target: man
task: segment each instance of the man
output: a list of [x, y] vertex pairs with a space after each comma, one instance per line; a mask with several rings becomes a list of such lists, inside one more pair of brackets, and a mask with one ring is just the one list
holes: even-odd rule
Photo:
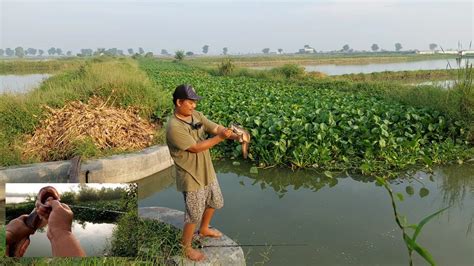
[[[175, 106], [174, 114], [170, 117], [167, 127], [167, 144], [175, 164], [177, 190], [183, 193], [185, 204], [185, 224], [183, 229], [182, 244], [186, 257], [194, 261], [202, 261], [206, 256], [201, 252], [192, 248], [191, 244], [196, 226], [200, 221], [199, 233], [200, 237], [221, 237], [222, 233], [208, 227], [215, 209], [220, 209], [223, 205], [223, 199], [210, 156], [209, 149], [227, 139], [238, 139], [237, 135], [230, 130], [207, 119], [202, 113], [195, 111], [197, 101], [201, 99], [196, 93], [191, 85], [184, 84], [177, 86], [173, 94], [173, 102]], [[210, 138], [206, 138], [208, 134], [215, 135]]]

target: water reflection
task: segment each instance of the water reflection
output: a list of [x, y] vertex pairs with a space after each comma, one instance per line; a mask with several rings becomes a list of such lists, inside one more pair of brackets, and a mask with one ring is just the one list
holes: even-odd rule
[[[406, 249], [399, 229], [395, 223], [390, 199], [385, 189], [376, 185], [373, 179], [361, 176], [350, 176], [345, 173], [341, 173], [333, 178], [329, 178], [314, 171], [292, 171], [288, 169], [275, 169], [259, 170], [258, 175], [250, 174], [250, 166], [243, 163], [238, 167], [226, 162], [216, 162], [215, 166], [224, 197], [225, 207], [216, 213], [213, 224], [241, 244], [306, 244], [306, 247], [271, 247], [270, 260], [271, 265], [305, 265], [317, 263], [322, 265], [345, 264], [373, 265], [378, 264], [406, 264], [408, 260]], [[425, 217], [450, 204], [445, 195], [456, 200], [451, 208], [426, 224], [418, 239], [419, 244], [429, 250], [440, 265], [470, 265], [474, 260], [474, 235], [471, 230], [474, 213], [474, 192], [472, 188], [472, 178], [473, 165], [437, 168], [432, 175], [420, 171], [413, 175], [417, 178], [394, 180], [391, 184], [395, 194], [400, 193], [405, 200], [397, 202], [400, 214], [404, 215], [410, 223], [418, 223]], [[162, 206], [180, 210], [184, 210], [182, 195], [176, 191], [172, 177], [168, 172], [167, 180], [158, 182], [159, 176], [153, 176], [154, 182], [143, 179], [139, 185], [139, 207]], [[269, 248], [247, 247], [243, 249], [250, 265], [262, 260], [261, 253], [266, 252]], [[164, 184], [153, 192], [152, 186], [159, 183]], [[419, 257], [415, 256], [415, 263], [425, 263]], [[460, 192], [464, 189], [464, 197]], [[461, 211], [460, 206], [466, 206]]]
[[[72, 227], [72, 232], [76, 237], [80, 243], [81, 246], [88, 256], [104, 256], [109, 245], [109, 243], [115, 224], [102, 223], [94, 224], [96, 223], [74, 221]], [[24, 257], [52, 257], [51, 246], [46, 234], [46, 229], [43, 229], [30, 236], [31, 242]]]
[[50, 74], [32, 74], [28, 75], [0, 75], [0, 93], [24, 93], [38, 86], [44, 80], [51, 76]]

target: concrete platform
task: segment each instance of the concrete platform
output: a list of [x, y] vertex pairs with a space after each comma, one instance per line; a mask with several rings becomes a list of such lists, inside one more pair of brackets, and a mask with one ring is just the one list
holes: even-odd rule
[[[209, 238], [204, 238], [201, 240], [204, 246], [201, 250], [206, 256], [206, 260], [199, 262], [194, 262], [182, 257], [174, 257], [173, 261], [179, 265], [214, 265], [246, 265], [243, 250], [232, 239], [225, 235], [219, 239]], [[182, 229], [184, 225], [184, 213], [180, 211], [162, 207], [143, 207], [139, 209], [139, 216], [145, 219], [152, 219], [167, 223], [177, 228]]]

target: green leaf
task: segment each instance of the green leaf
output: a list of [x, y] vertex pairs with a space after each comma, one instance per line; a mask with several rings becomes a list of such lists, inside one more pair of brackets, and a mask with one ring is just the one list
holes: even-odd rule
[[437, 215], [449, 208], [451, 207], [449, 206], [448, 206], [436, 212], [425, 218], [419, 223], [417, 228], [415, 232], [414, 231], [413, 240], [415, 241], [417, 237], [421, 231], [422, 228], [426, 223]]
[[250, 168], [250, 173], [253, 174], [258, 174], [258, 168], [254, 166]]
[[324, 171], [324, 175], [330, 178], [333, 178], [333, 176], [331, 172], [329, 171]]
[[383, 148], [387, 145], [386, 144], [385, 140], [381, 138], [379, 141], [379, 144], [381, 148]]
[[436, 264], [432, 256], [428, 251], [417, 244], [414, 239], [411, 239], [408, 235], [404, 234], [404, 240], [410, 250], [414, 250], [427, 261], [431, 265], [436, 265]]
[[428, 189], [423, 187], [423, 188], [420, 189], [419, 194], [421, 198], [422, 198], [428, 195], [429, 194], [429, 190]]
[[404, 197], [402, 193], [396, 193], [397, 198], [398, 196], [399, 201], [404, 201]]
[[407, 194], [411, 196], [414, 194], [414, 188], [411, 186], [407, 186], [406, 189], [405, 188]]
[[241, 165], [239, 164], [241, 163], [237, 161], [233, 161], [232, 164], [232, 165], [237, 166]]

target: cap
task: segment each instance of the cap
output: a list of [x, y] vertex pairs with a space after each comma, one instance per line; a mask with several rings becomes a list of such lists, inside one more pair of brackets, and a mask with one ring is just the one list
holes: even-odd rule
[[183, 99], [200, 100], [202, 97], [196, 94], [195, 90], [194, 89], [191, 85], [187, 84], [183, 84], [178, 86], [177, 86], [173, 94], [173, 100], [179, 99]]

